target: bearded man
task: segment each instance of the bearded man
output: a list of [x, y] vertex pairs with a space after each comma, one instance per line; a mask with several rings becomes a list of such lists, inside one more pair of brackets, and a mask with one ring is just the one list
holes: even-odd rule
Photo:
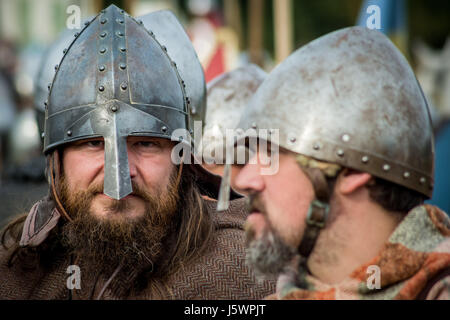
[[0, 299], [144, 299], [148, 298], [203, 299], [240, 299], [261, 298], [274, 288], [271, 282], [256, 282], [254, 276], [244, 265], [243, 231], [242, 226], [245, 216], [241, 200], [235, 200], [231, 210], [219, 214], [215, 211], [218, 181], [216, 177], [203, 171], [200, 166], [188, 164], [192, 155], [184, 152], [181, 156], [184, 161], [177, 164], [172, 135], [176, 136], [178, 142], [190, 146], [189, 137], [177, 136], [178, 129], [189, 133], [192, 119], [202, 112], [205, 93], [205, 85], [201, 66], [182, 27], [170, 12], [164, 11], [148, 14], [145, 24], [112, 5], [88, 23], [65, 51], [61, 61], [55, 68], [55, 73], [46, 104], [44, 152], [47, 156], [47, 172], [49, 183], [49, 196], [35, 204], [29, 213], [10, 223], [2, 234], [2, 249], [0, 253]]
[[[450, 220], [439, 208], [422, 203], [432, 195], [434, 146], [429, 110], [420, 87], [407, 61], [389, 40], [380, 32], [358, 27], [337, 30], [320, 38], [299, 49], [272, 71], [253, 97], [238, 126], [247, 132], [242, 138], [261, 137], [257, 129], [279, 130], [279, 135], [267, 137], [273, 154], [268, 158], [263, 148], [253, 148], [252, 160], [241, 169], [235, 180], [236, 187], [250, 195], [249, 216], [247, 220], [248, 262], [260, 274], [278, 275], [277, 292], [271, 298], [294, 299], [449, 299], [450, 277]], [[274, 174], [263, 174], [263, 169], [274, 164], [276, 160], [278, 171]]]

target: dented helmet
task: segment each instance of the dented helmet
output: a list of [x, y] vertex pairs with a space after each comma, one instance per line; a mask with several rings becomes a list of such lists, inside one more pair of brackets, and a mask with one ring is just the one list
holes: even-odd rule
[[245, 111], [238, 127], [246, 130], [250, 128], [279, 129], [279, 141], [274, 141], [280, 146], [295, 153], [369, 173], [375, 176], [416, 191], [428, 197], [432, 195], [433, 181], [434, 143], [429, 109], [421, 88], [407, 60], [387, 37], [380, 32], [361, 27], [350, 27], [333, 32], [317, 39], [297, 50], [272, 71], [253, 97]]

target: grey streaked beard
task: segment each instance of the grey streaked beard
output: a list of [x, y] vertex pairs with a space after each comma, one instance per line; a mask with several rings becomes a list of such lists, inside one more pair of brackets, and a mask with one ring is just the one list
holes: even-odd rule
[[246, 252], [246, 263], [249, 267], [253, 268], [257, 275], [262, 276], [279, 275], [283, 270], [289, 264], [296, 254], [295, 250], [291, 247], [285, 244], [279, 235], [272, 230], [265, 233], [261, 238], [248, 241]]

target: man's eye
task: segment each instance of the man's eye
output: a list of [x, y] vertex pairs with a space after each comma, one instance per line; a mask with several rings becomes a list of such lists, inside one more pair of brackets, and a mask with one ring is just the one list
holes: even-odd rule
[[90, 147], [95, 147], [95, 148], [99, 147], [103, 147], [104, 142], [100, 140], [94, 140], [86, 142], [86, 145]]
[[160, 145], [156, 142], [152, 141], [140, 141], [135, 144], [139, 147], [146, 148], [157, 147]]

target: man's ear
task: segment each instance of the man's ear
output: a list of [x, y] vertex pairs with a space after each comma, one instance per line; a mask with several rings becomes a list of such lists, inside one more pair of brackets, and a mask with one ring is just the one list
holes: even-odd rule
[[359, 188], [365, 185], [372, 179], [372, 175], [368, 173], [345, 169], [342, 173], [338, 179], [337, 185], [341, 193], [345, 195], [351, 194]]

